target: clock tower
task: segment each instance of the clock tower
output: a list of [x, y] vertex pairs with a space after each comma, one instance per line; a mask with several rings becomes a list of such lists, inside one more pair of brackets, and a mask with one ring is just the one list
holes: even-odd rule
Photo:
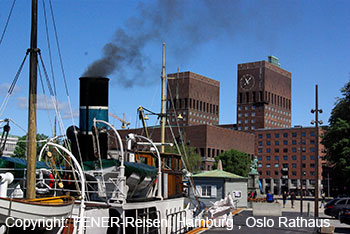
[[237, 85], [237, 129], [243, 131], [253, 131], [260, 128], [287, 128], [291, 126], [291, 73], [281, 68], [277, 58], [273, 56], [269, 56], [267, 61], [260, 61], [242, 64], [238, 64]]

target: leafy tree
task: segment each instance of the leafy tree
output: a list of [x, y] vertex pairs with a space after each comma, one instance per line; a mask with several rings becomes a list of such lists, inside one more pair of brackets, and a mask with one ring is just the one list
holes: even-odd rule
[[251, 162], [251, 160], [248, 154], [239, 151], [234, 149], [232, 149], [224, 152], [218, 156], [215, 157], [215, 167], [217, 167], [217, 164], [220, 159], [222, 162], [223, 169], [228, 172], [229, 172], [242, 176], [247, 177], [248, 175], [249, 169]]
[[[196, 152], [196, 148], [185, 145], [186, 146], [179, 145], [182, 157], [183, 157], [186, 164], [186, 166], [189, 172], [194, 173], [199, 171], [199, 166], [201, 162], [201, 158], [199, 154]], [[165, 150], [165, 152], [178, 154], [178, 151], [176, 147], [166, 147]], [[186, 153], [187, 157], [187, 161], [184, 157], [186, 157], [184, 153], [183, 154], [183, 148], [185, 148]]]
[[[14, 151], [15, 157], [26, 159], [26, 155], [27, 139], [27, 135], [25, 135], [19, 138]], [[37, 141], [45, 140], [49, 137], [43, 134], [37, 134], [37, 138], [36, 136]], [[37, 154], [39, 154], [40, 150], [41, 150], [45, 143], [43, 142], [38, 142], [37, 145]]]
[[339, 98], [336, 102], [331, 114], [329, 121], [329, 125], [323, 138], [322, 143], [326, 149], [326, 158], [331, 164], [333, 168], [333, 185], [339, 185], [337, 186], [341, 191], [346, 184], [350, 184], [350, 80], [341, 90], [343, 97]]

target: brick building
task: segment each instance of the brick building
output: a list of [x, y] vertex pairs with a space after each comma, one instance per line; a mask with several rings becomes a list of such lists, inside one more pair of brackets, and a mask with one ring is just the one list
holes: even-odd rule
[[[255, 154], [258, 159], [258, 168], [264, 191], [270, 190], [276, 194], [280, 194], [282, 190], [295, 190], [300, 189], [300, 181], [303, 181], [303, 189], [309, 193], [314, 193], [316, 166], [317, 155], [324, 156], [324, 150], [323, 145], [320, 144], [321, 138], [316, 139], [316, 129], [313, 127], [303, 127], [299, 127], [278, 129], [259, 129], [255, 131]], [[320, 184], [322, 179], [322, 165], [323, 161], [319, 157], [319, 172], [318, 179]], [[316, 152], [316, 144], [318, 140], [319, 146], [319, 153]], [[322, 136], [322, 130], [319, 128], [319, 136]], [[320, 185], [320, 189], [323, 187]]]
[[247, 131], [253, 131], [260, 128], [285, 128], [291, 126], [291, 73], [281, 68], [277, 58], [273, 56], [269, 56], [269, 61], [261, 61], [239, 64], [238, 63], [237, 84], [237, 126], [238, 130]]
[[180, 113], [183, 118], [178, 120], [179, 126], [187, 126], [204, 124], [215, 125], [219, 124], [219, 104], [220, 82], [192, 72], [188, 71], [184, 72], [180, 72], [167, 75], [168, 82], [167, 89], [167, 115], [171, 125], [176, 124], [176, 118]]
[[[184, 143], [192, 147], [196, 148], [197, 152], [202, 158], [201, 170], [211, 170], [215, 161], [214, 157], [217, 156], [227, 150], [235, 149], [246, 153], [253, 157], [254, 153], [254, 135], [250, 133], [232, 130], [233, 129], [228, 129], [217, 126], [205, 124], [207, 125], [197, 125], [180, 127], [180, 131], [176, 128], [171, 129], [174, 133], [176, 140], [180, 140], [180, 132]], [[148, 129], [151, 139], [155, 142], [160, 142], [160, 130], [159, 125], [155, 127], [149, 127]], [[143, 134], [143, 129], [129, 129], [127, 130], [119, 130], [120, 135], [124, 138], [129, 133]], [[166, 132], [165, 139], [166, 142], [174, 142], [169, 126], [167, 126], [165, 132]]]

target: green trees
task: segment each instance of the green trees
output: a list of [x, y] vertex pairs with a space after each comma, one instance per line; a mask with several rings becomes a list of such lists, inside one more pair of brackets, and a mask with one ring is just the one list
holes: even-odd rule
[[[194, 173], [199, 171], [199, 166], [201, 162], [201, 158], [199, 154], [196, 151], [195, 147], [191, 147], [186, 145], [184, 146], [186, 153], [187, 157], [187, 161], [186, 158], [184, 161], [186, 162], [186, 166], [189, 172]], [[178, 154], [176, 147], [166, 147], [165, 150], [165, 152]], [[183, 151], [183, 146], [181, 145], [179, 145], [180, 150], [181, 150], [182, 157], [185, 157], [185, 155], [182, 151]]]
[[[21, 158], [25, 159], [26, 157], [26, 153], [25, 155], [27, 144], [27, 135], [25, 135], [19, 138], [14, 151], [15, 157]], [[37, 141], [45, 140], [49, 137], [43, 134], [37, 134]], [[44, 142], [38, 142], [37, 147], [37, 153], [38, 155], [40, 151], [44, 144]]]
[[338, 183], [338, 188], [342, 189], [346, 185], [350, 185], [350, 81], [341, 89], [342, 97], [338, 99], [331, 113], [331, 116], [329, 120], [329, 125], [323, 138], [322, 143], [326, 149], [326, 158], [331, 164], [333, 168], [333, 184]]
[[229, 172], [242, 176], [247, 177], [248, 175], [249, 169], [251, 162], [249, 155], [243, 152], [238, 151], [234, 149], [232, 149], [224, 152], [218, 156], [215, 157], [215, 167], [217, 167], [217, 164], [220, 159], [222, 161], [223, 169], [228, 172]]

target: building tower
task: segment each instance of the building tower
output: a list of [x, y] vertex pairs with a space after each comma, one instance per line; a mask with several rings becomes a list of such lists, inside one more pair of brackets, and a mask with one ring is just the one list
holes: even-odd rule
[[237, 85], [237, 129], [244, 131], [254, 131], [254, 129], [265, 128], [289, 128], [291, 125], [291, 73], [281, 68], [277, 58], [273, 56], [269, 56], [267, 61], [260, 61], [248, 63], [238, 64]]
[[171, 125], [175, 125], [177, 120], [180, 126], [203, 125], [201, 124], [216, 125], [219, 123], [219, 96], [220, 82], [192, 72], [186, 71], [188, 72], [179, 72], [167, 75], [168, 82], [167, 89], [167, 116]]

